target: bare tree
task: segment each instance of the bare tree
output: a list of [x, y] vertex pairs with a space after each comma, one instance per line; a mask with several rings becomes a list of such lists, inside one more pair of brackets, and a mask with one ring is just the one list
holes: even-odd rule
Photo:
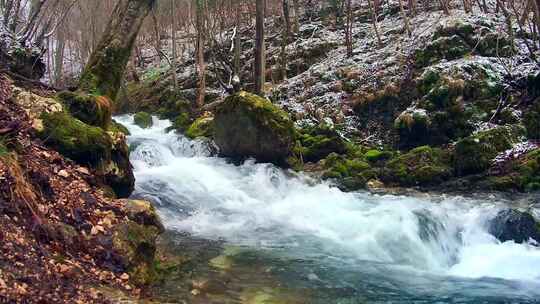
[[265, 65], [266, 61], [265, 50], [265, 33], [264, 24], [265, 14], [266, 0], [256, 0], [256, 26], [255, 49], [255, 64], [254, 71], [255, 93], [261, 95], [263, 94], [265, 82]]

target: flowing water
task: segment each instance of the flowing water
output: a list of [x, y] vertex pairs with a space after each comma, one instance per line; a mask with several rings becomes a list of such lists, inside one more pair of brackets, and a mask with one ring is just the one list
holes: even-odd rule
[[[236, 165], [212, 155], [212, 146], [203, 141], [192, 141], [173, 133], [165, 133], [170, 122], [155, 119], [154, 127], [143, 130], [133, 124], [131, 116], [121, 116], [116, 119], [127, 126], [132, 134], [129, 139], [132, 150], [131, 158], [137, 179], [135, 195], [154, 201], [168, 230], [199, 239], [219, 242], [224, 249], [222, 256], [211, 260], [219, 268], [228, 269], [231, 263], [251, 268], [253, 273], [244, 279], [251, 289], [270, 290], [257, 284], [257, 277], [269, 276], [284, 293], [301, 294], [304, 300], [273, 300], [271, 295], [237, 298], [239, 303], [540, 303], [540, 250], [528, 244], [500, 243], [486, 231], [488, 223], [505, 204], [496, 200], [475, 200], [449, 196], [415, 197], [383, 195], [364, 193], [345, 193], [327, 183], [317, 182], [307, 177], [284, 171], [268, 164], [257, 164], [251, 161]], [[234, 278], [241, 283], [244, 277], [239, 275]]]

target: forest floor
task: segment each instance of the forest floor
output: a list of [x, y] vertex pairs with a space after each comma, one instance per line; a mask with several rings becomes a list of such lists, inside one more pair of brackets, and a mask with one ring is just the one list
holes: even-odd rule
[[[0, 228], [0, 303], [111, 303], [103, 291], [107, 286], [126, 294], [136, 295], [142, 291], [131, 284], [117, 253], [113, 249], [111, 241], [115, 226], [126, 221], [125, 201], [106, 198], [97, 187], [95, 179], [86, 167], [78, 165], [62, 156], [58, 152], [43, 146], [35, 136], [32, 126], [32, 121], [25, 110], [11, 99], [12, 82], [4, 74], [0, 78]], [[51, 93], [34, 86], [38, 93], [46, 96]]]

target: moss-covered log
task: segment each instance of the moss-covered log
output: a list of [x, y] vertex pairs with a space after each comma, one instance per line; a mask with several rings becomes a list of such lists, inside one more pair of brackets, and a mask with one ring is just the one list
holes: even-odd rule
[[79, 85], [79, 89], [98, 95], [103, 95], [115, 100], [119, 89], [124, 72], [137, 36], [141, 26], [145, 18], [154, 4], [155, 0], [120, 0], [113, 11], [109, 23], [99, 44], [90, 58], [81, 76]]

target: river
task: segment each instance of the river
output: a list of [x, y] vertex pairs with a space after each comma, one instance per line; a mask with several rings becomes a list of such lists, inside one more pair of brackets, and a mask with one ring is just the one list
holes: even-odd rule
[[[500, 243], [487, 232], [488, 223], [506, 203], [497, 199], [474, 199], [445, 195], [404, 196], [378, 195], [365, 192], [345, 193], [330, 184], [277, 168], [269, 164], [256, 164], [251, 160], [239, 165], [212, 155], [212, 148], [204, 141], [191, 141], [180, 135], [164, 132], [171, 122], [155, 119], [153, 128], [141, 129], [133, 124], [132, 115], [114, 118], [130, 130], [129, 143], [132, 150], [131, 157], [137, 182], [134, 197], [142, 197], [154, 202], [167, 230], [179, 236], [219, 243], [222, 250], [209, 263], [223, 272], [235, 267], [252, 269], [251, 274], [233, 276], [238, 295], [223, 303], [435, 303], [540, 303], [540, 250], [528, 244]], [[198, 300], [195, 292], [187, 303], [222, 303]], [[259, 276], [273, 279], [258, 281]]]

